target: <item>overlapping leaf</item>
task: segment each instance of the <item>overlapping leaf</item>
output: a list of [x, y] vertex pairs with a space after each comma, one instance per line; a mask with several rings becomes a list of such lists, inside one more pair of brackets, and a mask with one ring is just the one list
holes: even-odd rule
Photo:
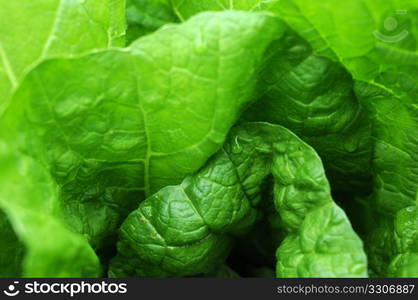
[[61, 188], [61, 203], [69, 225], [76, 231], [87, 235], [95, 246], [101, 247], [103, 242], [112, 243], [110, 236], [125, 215], [143, 199], [167, 184], [179, 183], [183, 177], [199, 168], [222, 144], [227, 133], [250, 98], [256, 79], [256, 72], [266, 48], [279, 31], [276, 19], [268, 15], [239, 12], [204, 13], [180, 25], [168, 26], [135, 42], [130, 48], [124, 49], [105, 50], [71, 59], [57, 59], [46, 61], [29, 73], [13, 98], [12, 105], [3, 119], [4, 137], [22, 151], [29, 153], [48, 168]]
[[100, 275], [100, 265], [97, 257], [84, 236], [72, 232], [63, 220], [59, 207], [58, 188], [46, 169], [31, 158], [17, 153], [2, 142], [0, 142], [0, 236], [2, 243], [0, 251], [0, 277], [18, 277], [22, 276], [37, 277], [95, 277]]
[[122, 226], [117, 256], [112, 263], [110, 276], [189, 276], [210, 272], [223, 262], [231, 246], [231, 236], [246, 229], [253, 224], [261, 197], [262, 183], [270, 173], [274, 178], [274, 202], [283, 224], [283, 229], [286, 236], [277, 251], [277, 277], [350, 277], [367, 276], [367, 263], [361, 241], [354, 232], [345, 214], [332, 200], [329, 187], [320, 159], [312, 149], [283, 127], [266, 123], [246, 123], [232, 130], [223, 149], [200, 170], [187, 178], [179, 185], [164, 188], [140, 204], [139, 208], [129, 215]]

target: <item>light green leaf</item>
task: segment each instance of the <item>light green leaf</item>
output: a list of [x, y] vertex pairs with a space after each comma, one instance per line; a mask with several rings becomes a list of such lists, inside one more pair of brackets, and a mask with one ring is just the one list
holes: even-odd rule
[[[397, 96], [382, 89], [382, 88], [360, 82], [356, 84], [356, 92], [359, 98], [369, 110], [373, 124], [374, 149], [373, 166], [373, 172], [375, 177], [374, 192], [376, 204], [375, 208], [378, 212], [388, 214], [393, 216], [401, 209], [415, 204], [415, 192], [418, 186], [418, 141], [416, 135], [418, 131], [418, 108], [414, 108], [411, 101], [415, 101], [407, 95], [403, 95]], [[408, 84], [407, 79], [400, 74], [405, 79], [404, 83]]]
[[367, 264], [361, 241], [354, 232], [344, 212], [333, 202], [321, 162], [314, 150], [283, 127], [266, 123], [245, 123], [233, 129], [223, 148], [198, 172], [185, 178], [180, 185], [165, 187], [140, 204], [139, 208], [130, 214], [121, 227], [118, 254], [111, 264], [111, 276], [188, 276], [211, 272], [225, 260], [230, 248], [232, 235], [245, 231], [255, 222], [256, 208], [261, 200], [261, 188], [263, 182], [271, 173], [274, 179], [274, 200], [276, 209], [281, 218], [286, 236], [277, 251], [277, 277], [350, 277], [367, 276]]
[[111, 46], [123, 46], [125, 25], [124, 11], [125, 7], [124, 1], [116, 0], [44, 0], [40, 1], [26, 0], [11, 1], [7, 0], [0, 0], [0, 115], [6, 107], [12, 92], [16, 89], [25, 74], [34, 66], [44, 59], [48, 57], [66, 54], [78, 54], [96, 48], [101, 48]]
[[[288, 28], [286, 34], [270, 46], [256, 93], [254, 97], [258, 99], [256, 103], [248, 109], [243, 119], [251, 121], [265, 121], [276, 124], [282, 125], [294, 132], [315, 148], [323, 159], [328, 174], [334, 188], [344, 193], [355, 190], [359, 194], [364, 194], [370, 191], [371, 172], [370, 168], [371, 152], [371, 126], [366, 112], [361, 106], [355, 97], [352, 77], [341, 65], [322, 55], [327, 55], [335, 59], [332, 51], [319, 45], [321, 40], [317, 35], [307, 41], [312, 42], [312, 46]], [[224, 10], [228, 9], [257, 10], [271, 11], [281, 16], [289, 10], [294, 9], [294, 5], [285, 1], [228, 1], [208, 0], [204, 1], [172, 0], [175, 11], [185, 19], [203, 10]], [[309, 27], [309, 32], [316, 29]], [[303, 26], [311, 26], [308, 22]], [[284, 19], [289, 22], [289, 18]]]
[[1, 167], [0, 178], [0, 236], [2, 243], [0, 254], [0, 277], [18, 277], [22, 276], [35, 277], [91, 277], [99, 275], [100, 268], [98, 258], [83, 236], [71, 232], [60, 216], [58, 198], [58, 188], [46, 170], [39, 164], [29, 157], [19, 154], [0, 141], [0, 163]]
[[401, 210], [397, 214], [395, 221], [395, 225], [394, 229], [396, 245], [396, 255], [389, 266], [388, 275], [392, 277], [417, 277], [418, 263], [418, 206], [412, 206]]
[[217, 151], [222, 144], [227, 133], [250, 98], [256, 79], [257, 70], [266, 47], [278, 33], [278, 24], [276, 18], [261, 13], [226, 12], [201, 14], [183, 24], [167, 26], [153, 34], [138, 40], [128, 49], [105, 50], [71, 59], [57, 59], [46, 61], [29, 73], [13, 98], [12, 105], [3, 119], [3, 134], [12, 143], [18, 143], [20, 148], [29, 153], [46, 166], [61, 188], [61, 204], [68, 222], [75, 231], [88, 235], [94, 247], [100, 247], [104, 241], [112, 243], [110, 236], [120, 223], [121, 217], [125, 216], [142, 200], [165, 185], [178, 183], [188, 174], [201, 167], [210, 155]]
[[[417, 1], [379, 0], [360, 0], [346, 1], [326, 0], [319, 3], [303, 0], [285, 0], [276, 3], [270, 8], [282, 17], [286, 22], [312, 45], [316, 51], [342, 63], [355, 79], [363, 81], [356, 84], [355, 90], [358, 98], [368, 111], [372, 122], [373, 154], [374, 195], [371, 199], [377, 226], [374, 230], [368, 233], [368, 246], [372, 269], [380, 276], [386, 276], [387, 265], [391, 260], [390, 255], [394, 253], [393, 232], [393, 220], [398, 211], [414, 204], [415, 195], [418, 185], [418, 142], [416, 135], [418, 128], [418, 60], [417, 43], [418, 25], [417, 21], [418, 5]], [[383, 243], [387, 251], [381, 251]]]
[[127, 0], [126, 7], [127, 31], [127, 43], [129, 44], [137, 38], [150, 33], [156, 30], [165, 24], [178, 22], [178, 19], [171, 8], [170, 0]]
[[414, 1], [382, 0], [354, 0], [350, 1], [326, 0], [319, 3], [306, 0], [283, 0], [273, 4], [268, 8], [280, 15], [291, 27], [312, 44], [315, 50], [343, 63], [356, 79], [368, 81], [373, 80], [383, 72], [395, 69], [400, 65], [405, 66], [413, 64], [417, 49], [416, 39], [418, 27], [416, 19], [418, 4]]

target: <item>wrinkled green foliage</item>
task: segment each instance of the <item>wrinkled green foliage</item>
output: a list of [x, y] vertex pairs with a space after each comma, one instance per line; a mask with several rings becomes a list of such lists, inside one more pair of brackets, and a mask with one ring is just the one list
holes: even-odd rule
[[328, 183], [320, 160], [315, 151], [283, 127], [262, 123], [246, 123], [232, 130], [223, 148], [198, 172], [188, 177], [179, 185], [164, 188], [140, 204], [139, 208], [129, 215], [121, 227], [121, 233], [117, 256], [111, 266], [111, 275], [124, 277], [135, 276], [188, 276], [209, 272], [223, 261], [231, 245], [230, 235], [240, 233], [255, 221], [258, 205], [261, 200], [260, 185], [270, 173], [274, 179], [274, 204], [287, 235], [277, 250], [277, 275], [281, 277], [302, 277], [321, 276], [326, 277], [367, 276], [367, 264], [361, 241], [354, 232], [345, 214], [332, 200]]
[[3, 246], [0, 253], [0, 276], [16, 277], [20, 276], [41, 277], [91, 277], [99, 275], [100, 268], [98, 258], [84, 237], [70, 231], [63, 219], [60, 212], [58, 200], [58, 188], [45, 168], [28, 156], [22, 155], [1, 142], [0, 147], [0, 163], [1, 167], [0, 180], [0, 222], [1, 226], [0, 235]]
[[[277, 8], [290, 25], [309, 41], [315, 40], [315, 50], [341, 62], [351, 73], [354, 78], [368, 83], [356, 83], [356, 95], [368, 110], [372, 125], [373, 149], [372, 173], [374, 177], [374, 189], [371, 206], [377, 220], [376, 229], [371, 230], [369, 246], [371, 253], [377, 253], [376, 263], [371, 263], [371, 268], [379, 274], [386, 274], [386, 267], [391, 258], [386, 258], [384, 253], [379, 254], [384, 246], [388, 254], [393, 246], [393, 216], [406, 207], [416, 205], [414, 201], [418, 182], [418, 141], [417, 137], [418, 121], [417, 93], [418, 83], [417, 23], [418, 5], [417, 1], [354, 1], [338, 2], [339, 10], [335, 9], [336, 1], [322, 1], [318, 6], [308, 1], [291, 0], [279, 3]], [[411, 259], [410, 265], [399, 263], [392, 263], [392, 270], [388, 275], [414, 275], [403, 268], [418, 270], [418, 264]], [[395, 19], [398, 24], [391, 30], [387, 20]], [[395, 254], [405, 250], [392, 249]], [[306, 31], [307, 27], [312, 27], [316, 30]], [[401, 8], [404, 13], [397, 13]], [[389, 236], [386, 240], [383, 236]]]
[[[278, 33], [274, 18], [262, 15], [249, 15], [241, 13], [228, 13], [223, 15], [204, 14], [183, 25], [172, 26], [139, 40], [125, 50], [106, 50], [72, 59], [58, 59], [46, 61], [27, 76], [16, 93], [12, 104], [3, 119], [4, 126], [13, 129], [3, 134], [6, 139], [15, 140], [18, 134], [19, 148], [32, 154], [47, 165], [56, 181], [61, 187], [62, 206], [69, 225], [75, 230], [88, 236], [95, 247], [100, 247], [120, 224], [120, 219], [136, 206], [137, 202], [166, 185], [180, 181], [184, 175], [192, 172], [201, 166], [221, 145], [227, 132], [248, 100], [255, 81], [254, 72], [267, 45]], [[244, 34], [240, 22], [253, 23]], [[202, 60], [208, 67], [201, 69]], [[228, 37], [223, 46], [218, 43]], [[260, 30], [265, 31], [264, 35], [257, 35]], [[155, 51], [162, 44], [168, 46]], [[239, 72], [235, 68], [236, 64], [241, 66]], [[65, 76], [59, 75], [65, 69]], [[91, 210], [96, 210], [92, 217]]]
[[[418, 5], [416, 1], [398, 1], [364, 0], [343, 1], [329, 0], [318, 2], [303, 0], [284, 0], [280, 1], [266, 1], [263, 8], [278, 15], [300, 38], [291, 33], [271, 48], [266, 70], [262, 76], [261, 100], [248, 110], [247, 120], [262, 120], [281, 124], [291, 129], [313, 145], [323, 159], [335, 191], [341, 190], [345, 193], [365, 195], [372, 189], [372, 194], [367, 200], [366, 208], [368, 212], [360, 223], [369, 225], [364, 236], [369, 254], [371, 273], [377, 276], [418, 276], [418, 264], [413, 260], [403, 264], [394, 262], [398, 254], [404, 251], [415, 252], [412, 248], [401, 250], [396, 244], [395, 230], [396, 224], [395, 215], [403, 209], [416, 207], [415, 198], [418, 182], [418, 127], [418, 60], [417, 47], [418, 25], [417, 21]], [[183, 4], [183, 11], [188, 17], [201, 11], [201, 6]], [[211, 1], [214, 9], [222, 10], [221, 6], [215, 8], [217, 1]], [[181, 4], [175, 7], [182, 11]], [[374, 181], [370, 185], [369, 177]]]
[[126, 5], [126, 14], [127, 28], [126, 37], [128, 45], [137, 38], [152, 32], [164, 25], [170, 23], [174, 23], [178, 21], [178, 19], [171, 7], [170, 0], [127, 0]]
[[394, 229], [395, 241], [395, 251], [396, 255], [392, 260], [388, 270], [389, 276], [396, 277], [415, 277], [418, 264], [418, 238], [417, 234], [418, 222], [418, 213], [417, 206], [413, 206], [402, 209], [398, 212], [396, 216]]
[[248, 276], [271, 277], [418, 277], [418, 2], [414, 0], [201, 0], [78, 0], [0, 1], [0, 241], [0, 276], [190, 276], [229, 277]]

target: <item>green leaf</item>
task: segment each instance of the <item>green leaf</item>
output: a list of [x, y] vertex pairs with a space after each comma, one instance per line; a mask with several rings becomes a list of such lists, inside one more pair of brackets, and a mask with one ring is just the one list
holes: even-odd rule
[[[418, 156], [418, 142], [416, 134], [418, 131], [418, 108], [414, 107], [413, 103], [415, 100], [406, 95], [397, 96], [379, 87], [359, 82], [356, 85], [356, 92], [359, 98], [369, 110], [371, 118], [373, 122], [374, 152], [373, 163], [373, 171], [375, 178], [374, 191], [374, 195], [376, 199], [376, 205], [375, 209], [379, 212], [394, 216], [399, 210], [415, 204], [415, 192], [418, 186], [418, 168], [417, 164]], [[407, 79], [402, 75], [398, 75], [404, 77], [404, 83], [407, 84]]]
[[178, 22], [178, 20], [171, 7], [170, 0], [127, 0], [126, 7], [127, 31], [127, 43], [129, 44], [137, 38], [150, 33], [156, 30], [165, 24]]
[[[418, 5], [417, 1], [379, 0], [360, 0], [346, 1], [326, 0], [319, 3], [303, 0], [285, 0], [273, 4], [270, 9], [278, 13], [287, 23], [310, 43], [314, 50], [343, 64], [356, 80], [362, 80], [355, 87], [356, 96], [367, 109], [372, 123], [373, 149], [372, 169], [374, 178], [372, 203], [377, 227], [368, 233], [368, 246], [372, 269], [380, 276], [386, 276], [387, 265], [391, 260], [390, 256], [394, 253], [393, 220], [398, 211], [414, 204], [415, 194], [418, 184], [418, 167], [416, 163], [418, 156], [418, 141], [416, 137], [418, 126], [417, 88], [418, 84], [418, 60], [417, 43], [418, 25], [417, 21]], [[386, 246], [383, 252], [382, 245]]]
[[0, 174], [0, 237], [2, 241], [2, 248], [0, 252], [0, 277], [94, 277], [99, 275], [100, 268], [98, 258], [83, 236], [71, 232], [60, 216], [58, 198], [58, 188], [46, 170], [34, 160], [11, 149], [0, 141], [0, 164], [2, 168]]
[[255, 11], [263, 10], [263, 9], [271, 0], [264, 1], [262, 0], [202, 0], [198, 1], [190, 0], [170, 0], [174, 11], [178, 15], [179, 19], [183, 21], [200, 12], [207, 11], [217, 11], [232, 10]]
[[321, 162], [314, 150], [285, 128], [267, 123], [245, 123], [233, 129], [223, 148], [199, 171], [185, 178], [180, 185], [165, 187], [140, 204], [139, 208], [130, 214], [121, 227], [118, 248], [118, 255], [112, 262], [110, 274], [114, 276], [188, 276], [211, 272], [225, 260], [230, 248], [232, 235], [245, 231], [254, 223], [261, 198], [261, 188], [263, 182], [271, 173], [274, 179], [274, 199], [276, 210], [280, 216], [286, 236], [277, 250], [277, 277], [350, 277], [367, 276], [366, 268], [367, 264], [361, 241], [354, 232], [344, 212], [333, 202]]
[[[408, 207], [413, 207], [415, 203], [415, 192], [418, 186], [418, 141], [416, 137], [418, 130], [418, 110], [415, 106], [414, 96], [404, 93], [397, 95], [378, 86], [359, 82], [356, 86], [356, 93], [369, 110], [373, 123], [374, 151], [373, 160], [374, 190], [370, 205], [377, 225], [367, 233], [367, 246], [370, 257], [371, 267], [378, 276], [407, 276], [418, 276], [410, 272], [409, 267], [400, 260], [396, 267], [392, 266], [388, 269], [389, 264], [399, 256], [395, 241], [394, 228], [395, 216]], [[411, 83], [405, 74], [400, 73], [397, 80], [406, 86]]]
[[368, 81], [373, 80], [382, 73], [392, 69], [396, 69], [398, 65], [405, 66], [414, 63], [417, 47], [416, 38], [418, 29], [416, 19], [418, 5], [415, 1], [383, 0], [357, 0], [347, 1], [327, 0], [316, 3], [306, 0], [286, 0], [273, 3], [269, 9], [279, 14], [291, 27], [312, 44], [315, 50], [343, 63], [356, 79]]
[[256, 80], [255, 76], [264, 52], [271, 40], [277, 35], [279, 26], [276, 19], [266, 14], [238, 12], [204, 13], [182, 24], [167, 26], [153, 34], [138, 40], [128, 49], [104, 50], [70, 59], [64, 58], [46, 61], [29, 73], [14, 96], [11, 106], [3, 119], [3, 135], [12, 143], [18, 143], [20, 148], [44, 164], [61, 187], [61, 205], [70, 226], [76, 231], [87, 235], [95, 247], [100, 247], [105, 242], [112, 243], [111, 235], [123, 218], [143, 199], [164, 186], [178, 183], [188, 174], [201, 167], [210, 155], [217, 151], [222, 144], [227, 133], [250, 98]]
[[[287, 29], [286, 34], [271, 45], [265, 59], [264, 66], [255, 97], [257, 101], [245, 114], [244, 119], [251, 121], [265, 121], [276, 124], [282, 125], [293, 131], [315, 148], [323, 159], [328, 174], [334, 188], [344, 193], [355, 190], [359, 194], [369, 193], [371, 176], [370, 168], [371, 152], [371, 126], [367, 114], [355, 97], [352, 77], [341, 65], [322, 55], [326, 55], [335, 58], [332, 52], [321, 49], [321, 45], [316, 44], [321, 40], [317, 35], [307, 41], [312, 42], [312, 46], [291, 30]], [[290, 1], [221, 1], [213, 0], [201, 1], [173, 0], [172, 3], [175, 11], [184, 19], [204, 10], [224, 10], [228, 9], [257, 10], [262, 10], [274, 12], [281, 16], [289, 10]], [[305, 26], [311, 26], [308, 22]], [[309, 27], [309, 31], [315, 28]]]
[[12, 93], [20, 83], [24, 75], [34, 66], [44, 59], [53, 56], [68, 54], [78, 54], [96, 48], [101, 48], [111, 46], [123, 46], [125, 25], [124, 10], [124, 1], [114, 0], [45, 0], [41, 1], [25, 0], [14, 1], [0, 0], [0, 115], [6, 107]]
[[395, 221], [395, 227], [394, 229], [396, 245], [396, 255], [389, 266], [388, 274], [392, 277], [417, 277], [418, 263], [418, 208], [416, 205], [400, 210], [397, 214]]
[[259, 100], [247, 110], [244, 116], [245, 120], [258, 121], [265, 121], [284, 126], [298, 135], [306, 142], [313, 146], [323, 160], [329, 178], [334, 189], [346, 192], [365, 193], [369, 192], [371, 172], [370, 168], [371, 152], [371, 125], [366, 111], [356, 98], [353, 89], [354, 84], [350, 74], [339, 64], [327, 58], [315, 54], [309, 44], [292, 31], [288, 29], [284, 36], [269, 47], [268, 57], [261, 73], [258, 86]]

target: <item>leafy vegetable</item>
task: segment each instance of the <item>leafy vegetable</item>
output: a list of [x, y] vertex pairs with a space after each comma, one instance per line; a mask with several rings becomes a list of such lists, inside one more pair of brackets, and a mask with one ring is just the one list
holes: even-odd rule
[[124, 2], [117, 0], [45, 0], [41, 1], [25, 0], [14, 1], [0, 0], [0, 115], [6, 107], [12, 91], [16, 89], [23, 77], [32, 67], [44, 59], [53, 56], [68, 54], [77, 54], [91, 49], [112, 46], [124, 46]]
[[277, 275], [281, 277], [307, 277], [312, 276], [325, 277], [366, 276], [366, 257], [362, 249], [362, 243], [353, 231], [345, 214], [332, 200], [329, 187], [319, 158], [312, 148], [305, 144], [285, 128], [264, 123], [247, 123], [238, 128], [233, 129], [223, 149], [215, 156], [196, 174], [186, 177], [180, 185], [165, 187], [142, 203], [139, 208], [128, 216], [121, 228], [121, 240], [118, 245], [119, 253], [111, 267], [111, 274], [115, 276], [187, 276], [209, 272], [224, 260], [229, 250], [231, 241], [229, 235], [238, 233], [252, 224], [256, 216], [256, 208], [260, 201], [260, 185], [271, 172], [274, 178], [274, 200], [276, 209], [282, 220], [284, 229], [288, 234], [277, 250]]
[[106, 276], [301, 277], [418, 277], [418, 2], [414, 0], [320, 0], [125, 0], [74, 0], [12, 1], [0, 0], [0, 240], [0, 276]]
[[0, 147], [0, 164], [2, 168], [0, 175], [0, 222], [1, 226], [0, 235], [3, 246], [0, 253], [0, 276], [15, 277], [21, 276], [38, 277], [91, 277], [99, 275], [99, 260], [85, 238], [78, 234], [71, 232], [63, 222], [60, 215], [57, 191], [56, 185], [46, 170], [39, 164], [29, 157], [18, 154], [1, 142]]
[[[384, 6], [379, 7], [379, 1], [356, 1], [344, 2], [343, 6], [336, 10], [334, 1], [324, 1], [319, 5], [314, 6], [310, 1], [296, 1], [282, 1], [293, 3], [293, 9], [282, 9], [285, 19], [288, 13], [290, 21], [309, 41], [317, 38], [313, 36], [318, 34], [327, 46], [352, 74], [357, 79], [369, 82], [372, 87], [367, 87], [363, 84], [357, 84], [357, 95], [369, 109], [373, 120], [373, 136], [375, 140], [374, 148], [373, 171], [375, 175], [374, 208], [384, 219], [386, 214], [393, 215], [399, 210], [410, 205], [414, 205], [415, 194], [418, 181], [418, 168], [416, 156], [418, 152], [416, 135], [418, 122], [417, 96], [418, 64], [416, 37], [416, 17], [418, 6], [415, 1], [386, 1]], [[401, 7], [409, 13], [400, 16], [400, 33], [405, 32], [410, 33], [396, 43], [388, 43], [387, 39], [373, 37], [370, 32], [382, 33], [377, 29]], [[305, 23], [300, 19], [308, 19], [316, 30], [307, 32]], [[331, 17], [319, 19], [315, 11], [328, 15]], [[294, 10], [297, 6], [299, 13], [295, 17]], [[333, 20], [333, 24], [324, 22], [324, 20]], [[380, 243], [370, 247], [381, 247]], [[377, 229], [381, 237], [382, 229]], [[355, 24], [362, 24], [362, 26], [351, 26]]]
[[[317, 40], [316, 50], [342, 62], [355, 78], [369, 83], [356, 85], [356, 93], [364, 105], [369, 109], [372, 120], [374, 143], [373, 173], [375, 180], [372, 206], [378, 220], [376, 229], [370, 234], [371, 262], [376, 261], [371, 266], [379, 275], [386, 274], [387, 259], [386, 257], [394, 243], [385, 244], [383, 236], [389, 236], [388, 241], [392, 241], [393, 216], [401, 209], [414, 204], [418, 181], [417, 148], [416, 134], [418, 122], [417, 96], [418, 62], [416, 36], [417, 27], [416, 20], [418, 6], [415, 1], [385, 1], [383, 7], [381, 1], [353, 1], [338, 3], [341, 9], [335, 9], [336, 1], [324, 1], [319, 5], [314, 5], [311, 1], [283, 1], [277, 5], [286, 5], [280, 11], [285, 19], [308, 40]], [[403, 268], [418, 270], [418, 265], [413, 266], [411, 260], [411, 265], [397, 264], [398, 271], [388, 271], [391, 276], [413, 276], [413, 272], [404, 271]], [[388, 22], [395, 19], [399, 23], [398, 32], [383, 32], [391, 31]], [[386, 246], [385, 253], [381, 253], [382, 243]], [[308, 32], [306, 28], [312, 26], [316, 29]], [[318, 12], [328, 17], [318, 18]], [[391, 33], [391, 35], [375, 36], [381, 34]], [[333, 23], [328, 23], [324, 20], [332, 20]], [[375, 37], [369, 33], [374, 31]], [[395, 254], [400, 250], [393, 250]]]
[[[416, 39], [416, 17], [418, 6], [415, 1], [386, 1], [384, 6], [379, 6], [379, 1], [356, 1], [344, 2], [343, 8], [336, 10], [334, 1], [325, 1], [314, 7], [309, 1], [286, 1], [282, 3], [293, 2], [293, 9], [281, 10], [286, 16], [289, 12], [289, 20], [309, 40], [317, 39], [311, 35], [319, 34], [324, 43], [357, 79], [367, 81], [369, 86], [359, 83], [355, 92], [369, 110], [372, 120], [374, 143], [373, 173], [375, 180], [373, 202], [373, 209], [378, 218], [377, 227], [371, 234], [370, 248], [378, 257], [371, 260], [378, 262], [370, 266], [380, 274], [386, 274], [386, 260], [379, 249], [385, 240], [382, 236], [390, 236], [393, 226], [392, 216], [405, 207], [413, 205], [418, 182], [417, 147], [416, 135], [418, 121], [417, 96], [418, 61]], [[380, 33], [377, 29], [389, 19], [400, 7], [409, 13], [400, 15], [399, 34], [409, 32], [406, 36], [394, 44], [386, 39], [372, 36], [370, 32]], [[389, 275], [402, 276], [414, 275], [403, 268], [418, 270], [418, 265], [413, 266], [412, 260], [410, 264], [397, 264], [397, 271], [389, 271]], [[306, 25], [301, 19], [308, 19], [316, 30], [307, 32]], [[318, 19], [316, 11], [331, 17]], [[297, 6], [299, 13], [295, 19], [294, 8]], [[334, 20], [332, 25], [323, 20]], [[390, 252], [390, 242], [385, 252]], [[403, 248], [400, 252], [413, 250]], [[316, 46], [321, 50], [327, 47]], [[356, 24], [362, 24], [362, 26], [351, 26]], [[385, 29], [389, 28], [386, 22]], [[395, 254], [400, 250], [394, 250]]]
[[[396, 223], [395, 215], [408, 208], [415, 209], [416, 205], [415, 198], [418, 179], [417, 158], [417, 141], [415, 136], [418, 124], [418, 111], [412, 104], [417, 101], [407, 95], [397, 96], [382, 89], [369, 84], [359, 83], [357, 88], [360, 99], [364, 99], [364, 101], [369, 108], [373, 118], [374, 147], [373, 172], [375, 176], [374, 192], [368, 209], [372, 211], [375, 220], [374, 229], [368, 232], [369, 246], [370, 252], [374, 254], [371, 266], [378, 274], [386, 274], [388, 265], [400, 251], [396, 248], [394, 235]], [[411, 269], [418, 270], [418, 266], [416, 263]], [[388, 129], [387, 124], [395, 126]], [[399, 269], [400, 274], [405, 272]], [[387, 250], [382, 252], [382, 247]], [[393, 254], [388, 256], [388, 252]], [[402, 268], [407, 266], [398, 266]]]
[[413, 206], [400, 210], [397, 214], [395, 221], [395, 227], [394, 231], [396, 244], [396, 255], [391, 262], [389, 269], [389, 276], [396, 277], [412, 277], [416, 276], [416, 272], [418, 265], [418, 246], [417, 242], [418, 238], [417, 233], [418, 223], [417, 206]]
[[[249, 99], [255, 82], [255, 71], [268, 44], [278, 33], [278, 25], [274, 18], [263, 14], [234, 13], [230, 12], [223, 14], [205, 13], [182, 25], [173, 25], [139, 40], [126, 49], [105, 50], [75, 58], [62, 58], [46, 61], [29, 73], [14, 96], [12, 103], [3, 120], [3, 126], [11, 129], [3, 134], [9, 141], [15, 141], [18, 135], [19, 148], [45, 164], [61, 188], [61, 205], [68, 223], [74, 230], [87, 235], [95, 248], [107, 242], [121, 221], [141, 200], [168, 184], [178, 183], [186, 175], [196, 170], [221, 146], [228, 131]], [[157, 51], [158, 45], [167, 45]]]
[[[417, 146], [416, 134], [418, 123], [417, 88], [418, 84], [417, 23], [418, 5], [416, 1], [400, 1], [356, 0], [344, 2], [329, 0], [319, 3], [302, 0], [286, 0], [282, 1], [268, 1], [263, 8], [276, 14], [304, 39], [295, 38], [292, 34], [271, 51], [271, 63], [267, 65], [266, 75], [262, 77], [267, 82], [268, 90], [255, 107], [249, 109], [249, 120], [265, 120], [283, 125], [293, 130], [313, 146], [323, 158], [335, 190], [354, 193], [361, 189], [361, 194], [368, 193], [368, 177], [373, 176], [373, 195], [367, 204], [374, 220], [368, 224], [376, 228], [367, 231], [367, 244], [373, 273], [380, 275], [389, 274], [386, 268], [397, 252], [394, 239], [394, 216], [400, 210], [410, 206], [414, 207], [418, 181]], [[175, 6], [189, 16], [203, 9], [186, 1], [174, 0]], [[337, 65], [342, 63], [349, 75]], [[350, 75], [357, 81], [352, 84]], [[341, 74], [332, 73], [339, 69]], [[209, 1], [215, 6], [217, 1]]]
[[[249, 109], [245, 119], [255, 121], [265, 121], [286, 126], [314, 146], [323, 159], [332, 182], [336, 189], [343, 192], [356, 190], [360, 194], [364, 194], [370, 191], [371, 126], [367, 115], [355, 97], [353, 89], [353, 81], [350, 74], [338, 63], [317, 54], [316, 43], [311, 45], [292, 30], [288, 29], [284, 37], [271, 45], [266, 59], [265, 66], [260, 78], [258, 94], [259, 100]], [[280, 4], [280, 15], [287, 12], [286, 2], [270, 1], [216, 1], [212, 0], [199, 2], [183, 0], [173, 0], [174, 10], [185, 18], [207, 9], [222, 10], [233, 8], [248, 10], [267, 10], [277, 13]], [[316, 36], [313, 40], [321, 38]]]
[[315, 54], [309, 44], [289, 29], [284, 37], [273, 44], [270, 48], [269, 56], [259, 80], [260, 99], [250, 107], [244, 117], [248, 120], [259, 121], [266, 121], [284, 126], [297, 134], [314, 147], [323, 160], [327, 170], [328, 175], [336, 190], [347, 192], [355, 191], [360, 194], [369, 192], [370, 184], [371, 134], [371, 126], [367, 113], [355, 97], [353, 80], [348, 72], [338, 64], [324, 57]]

